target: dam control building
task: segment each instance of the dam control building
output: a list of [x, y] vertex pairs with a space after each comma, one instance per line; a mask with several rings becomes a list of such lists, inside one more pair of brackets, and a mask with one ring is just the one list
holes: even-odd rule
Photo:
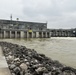
[[0, 38], [50, 38], [51, 34], [51, 33], [47, 28], [47, 23], [44, 23], [32, 22], [19, 21], [17, 20], [18, 21], [12, 20], [0, 20]]

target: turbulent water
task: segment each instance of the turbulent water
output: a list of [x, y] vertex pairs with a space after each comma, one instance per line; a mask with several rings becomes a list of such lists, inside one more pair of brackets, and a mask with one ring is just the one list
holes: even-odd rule
[[60, 38], [56, 37], [54, 38], [53, 36], [52, 38], [38, 39], [35, 38], [31, 39], [1, 39], [0, 41], [5, 41], [17, 44], [26, 46], [28, 48], [35, 49], [38, 53], [42, 53], [51, 58], [54, 60], [57, 60], [66, 65], [69, 66], [76, 68], [76, 38], [69, 38], [71, 37], [65, 38]]

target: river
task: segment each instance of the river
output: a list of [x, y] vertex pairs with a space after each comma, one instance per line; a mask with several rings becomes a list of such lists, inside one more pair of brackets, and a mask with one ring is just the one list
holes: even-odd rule
[[26, 39], [0, 39], [0, 41], [5, 41], [17, 44], [26, 46], [28, 48], [35, 49], [38, 53], [42, 53], [51, 58], [54, 60], [57, 60], [62, 63], [68, 66], [70, 66], [76, 68], [76, 38], [72, 38], [68, 37], [64, 38], [66, 37], [62, 38], [63, 37], [59, 38], [61, 37], [54, 37], [50, 38], [41, 38], [43, 39], [38, 38]]

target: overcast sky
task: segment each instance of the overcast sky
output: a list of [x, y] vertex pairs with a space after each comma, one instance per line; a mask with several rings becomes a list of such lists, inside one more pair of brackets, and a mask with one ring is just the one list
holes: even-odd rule
[[16, 20], [16, 18], [19, 18], [19, 20], [27, 21], [42, 22], [47, 22], [48, 24], [48, 28], [75, 28], [76, 26], [76, 0], [0, 0], [0, 19], [10, 19], [10, 15], [12, 14], [13, 18], [13, 20]]

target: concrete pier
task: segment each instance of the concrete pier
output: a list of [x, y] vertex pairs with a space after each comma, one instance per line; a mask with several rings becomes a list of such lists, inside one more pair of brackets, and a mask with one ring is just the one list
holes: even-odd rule
[[10, 39], [12, 35], [11, 34], [12, 34], [10, 30], [10, 37]]
[[21, 38], [24, 38], [24, 33], [25, 32], [21, 31]]
[[0, 48], [0, 75], [11, 75], [10, 71], [8, 67], [8, 65], [6, 61], [5, 56], [3, 54], [1, 47]]

